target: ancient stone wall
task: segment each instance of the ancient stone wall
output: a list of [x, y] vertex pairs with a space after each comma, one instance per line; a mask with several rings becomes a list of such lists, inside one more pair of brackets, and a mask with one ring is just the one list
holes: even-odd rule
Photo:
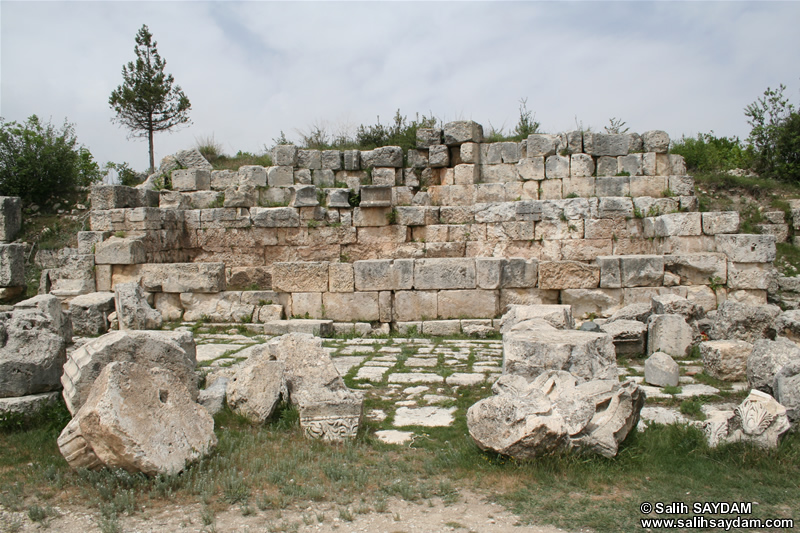
[[[275, 147], [272, 167], [247, 166], [235, 171], [195, 168], [172, 171], [172, 190], [159, 191], [113, 186], [95, 187], [92, 193], [91, 231], [81, 232], [76, 256], [92, 260], [96, 290], [109, 291], [119, 282], [139, 281], [167, 320], [207, 317], [219, 321], [265, 321], [275, 319], [275, 305], [282, 305], [284, 316], [324, 317], [343, 322], [411, 323], [440, 319], [493, 319], [511, 303], [570, 303], [576, 316], [611, 313], [618, 308], [668, 291], [691, 299], [710, 310], [726, 299], [764, 303], [777, 241], [788, 235], [788, 225], [776, 218], [760, 235], [740, 235], [738, 212], [701, 213], [682, 158], [668, 153], [669, 137], [661, 131], [624, 135], [573, 132], [556, 135], [535, 134], [520, 142], [484, 143], [480, 124], [456, 121], [439, 130], [419, 130], [416, 151], [387, 146], [369, 151], [306, 151], [290, 145]], [[67, 289], [60, 296], [75, 296]]]

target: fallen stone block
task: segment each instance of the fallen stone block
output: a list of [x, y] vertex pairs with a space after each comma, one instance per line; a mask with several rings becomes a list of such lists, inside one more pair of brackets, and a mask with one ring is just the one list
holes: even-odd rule
[[752, 352], [747, 359], [747, 367], [746, 371], [748, 384], [751, 388], [759, 390], [768, 394], [773, 394], [773, 387], [776, 375], [786, 366], [793, 363], [800, 362], [800, 348], [795, 343], [783, 338], [779, 338], [774, 341], [763, 339], [758, 340], [754, 343]]
[[747, 361], [753, 350], [753, 345], [744, 341], [736, 340], [717, 340], [700, 342], [699, 347], [703, 362], [705, 372], [712, 377], [725, 381], [742, 381], [746, 379]]
[[760, 339], [774, 339], [776, 335], [775, 327], [776, 319], [781, 313], [781, 309], [774, 305], [754, 306], [727, 300], [718, 307], [709, 335], [712, 340], [739, 339], [753, 344]]
[[661, 387], [668, 386], [674, 387], [678, 385], [679, 373], [679, 368], [676, 362], [667, 354], [663, 352], [655, 352], [645, 360], [644, 368], [645, 381], [649, 384]]
[[17, 397], [0, 398], [0, 419], [8, 419], [12, 417], [27, 421], [32, 419], [43, 410], [58, 404], [60, 395], [59, 391], [54, 391]]
[[626, 355], [632, 356], [644, 354], [646, 349], [647, 327], [644, 323], [634, 320], [617, 319], [619, 320], [610, 321], [600, 326], [601, 331], [611, 336], [617, 356]]
[[174, 475], [184, 470], [187, 465], [200, 459], [211, 451], [216, 444], [213, 418], [195, 399], [181, 381], [170, 371], [157, 366], [150, 367], [130, 362], [115, 362], [106, 366], [98, 376], [85, 403], [59, 437], [58, 442], [62, 454], [73, 468], [105, 466], [109, 468], [121, 468], [133, 473], [140, 472], [150, 475]]
[[96, 292], [78, 296], [72, 299], [69, 303], [70, 312], [72, 323], [74, 333], [80, 335], [95, 336], [103, 334], [107, 332], [109, 326], [108, 315], [115, 311], [115, 298], [113, 293], [107, 292]]
[[205, 408], [213, 416], [222, 410], [226, 403], [226, 392], [227, 386], [230, 380], [225, 377], [219, 377], [213, 381], [213, 383], [205, 389], [199, 391], [197, 402]]
[[145, 297], [141, 286], [137, 283], [117, 283], [114, 288], [115, 306], [120, 329], [127, 330], [134, 330], [157, 329], [161, 327], [163, 320], [160, 312], [150, 307]]
[[773, 390], [777, 401], [786, 408], [788, 417], [791, 423], [796, 424], [800, 421], [800, 360], [787, 363], [776, 375], [773, 384]]
[[786, 408], [768, 394], [757, 390], [752, 390], [747, 398], [732, 411], [721, 411], [713, 412], [706, 421], [703, 426], [710, 446], [715, 447], [720, 443], [741, 442], [749, 442], [765, 448], [776, 448], [781, 437], [789, 430], [790, 426]]
[[242, 365], [236, 371], [228, 383], [226, 391], [228, 404], [232, 410], [254, 422], [263, 424], [272, 416], [282, 397], [287, 397], [283, 362], [271, 360], [265, 345], [256, 345]]
[[63, 365], [63, 375], [59, 378], [63, 388], [63, 396], [68, 410], [74, 415], [86, 401], [93, 383], [103, 368], [111, 362], [129, 361], [164, 368], [173, 373], [185, 386], [193, 398], [197, 398], [197, 377], [195, 373], [196, 351], [194, 340], [190, 332], [146, 331], [114, 331], [92, 340], [70, 353]]
[[509, 305], [500, 322], [500, 332], [505, 333], [511, 331], [516, 325], [528, 320], [537, 319], [542, 319], [555, 328], [560, 329], [570, 330], [574, 329], [574, 321], [570, 305]]
[[648, 346], [647, 353], [652, 354], [656, 352], [664, 352], [675, 357], [683, 357], [687, 355], [692, 343], [693, 336], [691, 326], [688, 325], [683, 316], [677, 315], [666, 314], [664, 315], [651, 315], [648, 320]]

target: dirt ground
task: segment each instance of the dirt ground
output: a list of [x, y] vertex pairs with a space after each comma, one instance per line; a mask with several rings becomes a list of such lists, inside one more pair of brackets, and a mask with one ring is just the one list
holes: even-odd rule
[[[535, 526], [522, 524], [517, 516], [507, 511], [500, 505], [488, 502], [479, 494], [468, 491], [460, 491], [461, 496], [456, 503], [445, 505], [439, 498], [417, 502], [389, 499], [386, 512], [359, 514], [351, 508], [352, 522], [340, 516], [341, 506], [331, 503], [319, 503], [305, 509], [293, 508], [276, 511], [263, 511], [253, 508], [253, 514], [244, 517], [239, 506], [217, 513], [213, 524], [204, 524], [201, 505], [170, 506], [154, 511], [146, 509], [131, 516], [122, 516], [118, 519], [119, 533], [157, 533], [164, 532], [185, 533], [237, 532], [258, 533], [262, 532], [339, 533], [361, 532], [376, 533], [440, 533], [453, 531], [483, 533], [563, 533], [563, 530], [549, 526]], [[97, 512], [77, 507], [73, 508], [58, 508], [60, 516], [46, 520], [47, 531], [62, 533], [87, 533], [102, 532]], [[30, 520], [26, 513], [9, 513], [0, 511], [0, 530], [26, 532], [43, 531], [43, 526]]]

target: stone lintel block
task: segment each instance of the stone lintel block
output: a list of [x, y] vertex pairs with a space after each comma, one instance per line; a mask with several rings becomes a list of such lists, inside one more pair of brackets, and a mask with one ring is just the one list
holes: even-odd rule
[[588, 289], [599, 287], [600, 271], [600, 267], [596, 265], [592, 265], [576, 261], [543, 261], [539, 263], [539, 288], [547, 290], [552, 289]]
[[730, 261], [740, 263], [765, 263], [774, 261], [776, 256], [776, 241], [775, 236], [771, 235], [739, 234], [719, 234], [715, 236], [716, 251], [726, 254]]
[[390, 207], [392, 204], [392, 190], [391, 186], [383, 185], [374, 185], [370, 186], [362, 186], [360, 190], [361, 198], [360, 207]]
[[442, 290], [437, 293], [437, 309], [438, 317], [443, 319], [466, 318], [493, 318], [498, 315], [499, 293], [495, 290]]
[[322, 303], [324, 307], [324, 312], [325, 318], [343, 322], [371, 322], [380, 320], [379, 303], [379, 292], [327, 292], [322, 294]]
[[144, 263], [146, 260], [146, 254], [144, 245], [140, 239], [132, 238], [122, 238], [113, 236], [95, 246], [95, 264], [121, 264], [126, 265]]
[[181, 169], [172, 171], [171, 177], [172, 185], [172, 189], [178, 191], [186, 191], [209, 190], [211, 181], [211, 174], [209, 170], [195, 168], [193, 169]]
[[357, 261], [353, 263], [355, 286], [356, 291], [375, 291], [408, 290], [414, 286], [414, 259], [397, 259], [395, 260], [373, 260]]
[[0, 241], [5, 242], [10, 242], [15, 240], [21, 227], [21, 199], [18, 197], [10, 197], [0, 196]]
[[419, 290], [434, 289], [475, 289], [477, 284], [475, 260], [471, 258], [439, 258], [435, 259], [419, 259], [414, 261], [414, 288]]
[[329, 286], [329, 262], [277, 262], [273, 264], [272, 278], [273, 290], [280, 292], [317, 292], [321, 293], [327, 291]]
[[444, 144], [451, 146], [455, 146], [467, 142], [474, 142], [479, 143], [483, 141], [483, 129], [481, 125], [473, 121], [455, 121], [444, 124]]
[[393, 310], [394, 320], [397, 322], [407, 322], [433, 319], [438, 316], [437, 305], [437, 291], [430, 291], [415, 290], [411, 291], [398, 291], [394, 293]]

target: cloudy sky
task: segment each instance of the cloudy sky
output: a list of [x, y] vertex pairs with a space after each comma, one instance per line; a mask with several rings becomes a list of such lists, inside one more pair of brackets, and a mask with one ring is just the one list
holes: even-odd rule
[[601, 131], [612, 116], [626, 121], [632, 132], [663, 128], [674, 138], [713, 130], [718, 135], [746, 137], [749, 131], [742, 109], [769, 88], [784, 82], [791, 101], [800, 104], [800, 2], [120, 2], [17, 2], [4, 0], [0, 2], [0, 117], [20, 121], [34, 113], [59, 125], [66, 119], [75, 124], [78, 137], [100, 161], [128, 162], [141, 171], [148, 165], [146, 140], [128, 140], [128, 131], [112, 123], [108, 95], [121, 82], [121, 66], [134, 58], [134, 36], [143, 23], [150, 27], [167, 68], [192, 102], [191, 125], [177, 132], [155, 135], [156, 160], [211, 136], [229, 153], [261, 151], [283, 132], [293, 141], [316, 124], [332, 132], [391, 119], [397, 109], [411, 118], [417, 113], [432, 114], [443, 121], [471, 119], [490, 127], [510, 129], [517, 123], [519, 101], [524, 97], [545, 132], [574, 130], [577, 122]]

